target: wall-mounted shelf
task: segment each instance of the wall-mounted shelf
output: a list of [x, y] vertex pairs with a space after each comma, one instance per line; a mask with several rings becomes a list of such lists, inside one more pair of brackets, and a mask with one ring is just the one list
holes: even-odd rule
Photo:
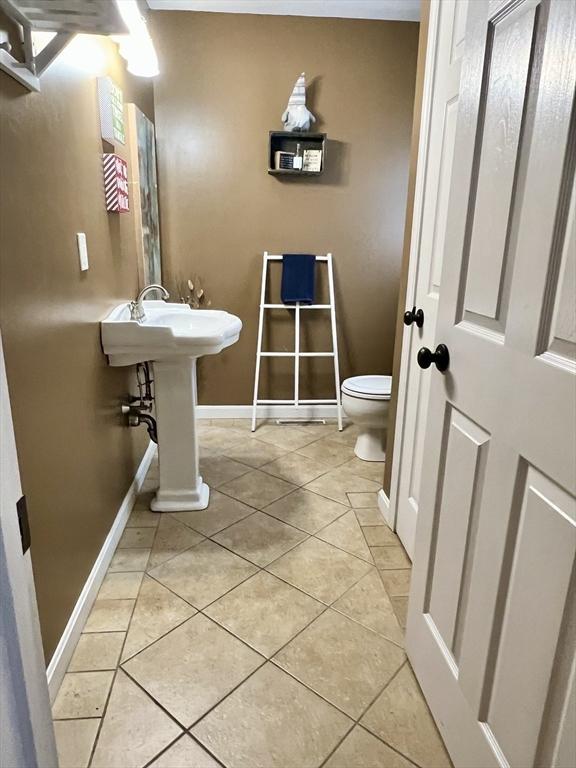
[[[15, 24], [21, 28], [23, 60], [16, 59], [10, 52], [10, 44], [8, 40], [0, 40], [0, 69], [10, 75], [30, 91], [40, 91], [40, 77], [77, 33], [100, 34], [123, 34], [128, 31], [115, 4], [111, 2], [96, 2], [92, 0], [23, 0], [0, 0], [0, 10]], [[55, 35], [39, 53], [35, 54], [32, 39], [32, 30], [54, 31]]]
[[[292, 132], [280, 131], [269, 131], [268, 158], [268, 174], [273, 175], [300, 176], [318, 176], [324, 171], [326, 159], [326, 134], [322, 133]], [[284, 168], [277, 167], [276, 158], [276, 153], [281, 152], [296, 155], [299, 143], [303, 155], [308, 150], [321, 151], [321, 161], [320, 170]]]

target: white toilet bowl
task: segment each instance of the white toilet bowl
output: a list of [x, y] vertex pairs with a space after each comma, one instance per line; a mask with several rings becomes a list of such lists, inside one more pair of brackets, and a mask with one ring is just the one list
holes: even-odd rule
[[351, 421], [357, 425], [360, 431], [354, 449], [356, 456], [365, 461], [384, 461], [388, 414], [392, 380], [392, 376], [373, 375], [350, 377], [341, 384], [343, 410]]

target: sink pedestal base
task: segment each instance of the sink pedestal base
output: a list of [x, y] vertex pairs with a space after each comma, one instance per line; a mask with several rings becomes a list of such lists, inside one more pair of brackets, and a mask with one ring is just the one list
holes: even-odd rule
[[209, 502], [209, 496], [210, 490], [208, 485], [200, 478], [200, 482], [196, 490], [190, 492], [182, 491], [163, 491], [160, 487], [150, 505], [152, 510], [158, 512], [170, 512], [200, 510], [207, 509]]
[[150, 505], [152, 510], [162, 512], [188, 511], [205, 509], [209, 502], [209, 488], [199, 473], [199, 458], [196, 413], [197, 398], [196, 391], [196, 358], [182, 358], [153, 362], [157, 425], [160, 481], [158, 490]]

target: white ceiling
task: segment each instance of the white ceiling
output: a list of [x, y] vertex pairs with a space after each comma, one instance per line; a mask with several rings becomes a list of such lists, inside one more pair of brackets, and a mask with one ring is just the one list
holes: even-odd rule
[[420, 14], [420, 0], [147, 0], [149, 7], [154, 10], [179, 10], [258, 14], [353, 18], [413, 21], [418, 21]]

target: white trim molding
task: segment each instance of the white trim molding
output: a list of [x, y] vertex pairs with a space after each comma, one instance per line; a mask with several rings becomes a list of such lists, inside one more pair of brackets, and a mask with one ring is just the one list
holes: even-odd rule
[[[292, 418], [300, 419], [321, 418], [337, 419], [338, 414], [337, 405], [315, 405], [258, 405], [257, 418], [287, 419]], [[196, 413], [198, 419], [215, 419], [244, 418], [248, 419], [252, 417], [252, 405], [198, 405]]]
[[391, 512], [390, 500], [386, 494], [383, 488], [378, 491], [377, 500], [378, 508], [389, 527], [393, 529], [394, 523], [394, 519]]
[[76, 603], [65, 629], [47, 668], [47, 677], [51, 703], [53, 702], [58, 691], [88, 616], [91, 610], [121, 536], [128, 520], [138, 493], [143, 483], [151, 463], [156, 453], [156, 445], [150, 442], [138, 468], [134, 478], [121, 504], [115, 519]]

